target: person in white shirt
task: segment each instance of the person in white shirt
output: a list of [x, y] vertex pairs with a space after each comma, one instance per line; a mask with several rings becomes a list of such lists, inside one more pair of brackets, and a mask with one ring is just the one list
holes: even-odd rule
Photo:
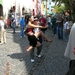
[[49, 16], [47, 18], [47, 22], [50, 29], [51, 23], [51, 17]]
[[69, 69], [65, 75], [75, 75], [75, 22], [72, 26], [72, 28], [71, 28], [68, 42], [64, 53], [64, 56], [69, 59]]
[[67, 18], [64, 18], [64, 22], [65, 20], [64, 25], [64, 33], [66, 40], [67, 42], [69, 38], [69, 34], [68, 31], [70, 30], [69, 23]]
[[0, 44], [3, 44], [4, 43], [5, 45], [6, 41], [6, 29], [5, 31], [4, 26], [5, 24], [2, 16], [0, 16], [0, 39], [1, 43]]

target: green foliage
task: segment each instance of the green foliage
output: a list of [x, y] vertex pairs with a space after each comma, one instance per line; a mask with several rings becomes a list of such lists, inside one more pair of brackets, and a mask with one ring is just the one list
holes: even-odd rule
[[65, 8], [69, 8], [70, 4], [69, 6], [69, 0], [53, 0], [51, 1], [55, 2], [56, 5], [61, 5], [63, 2], [65, 6], [68, 6]]
[[56, 13], [63, 13], [65, 9], [65, 6], [63, 5], [55, 5], [54, 8], [56, 11]]
[[0, 4], [2, 4], [2, 0], [0, 0]]

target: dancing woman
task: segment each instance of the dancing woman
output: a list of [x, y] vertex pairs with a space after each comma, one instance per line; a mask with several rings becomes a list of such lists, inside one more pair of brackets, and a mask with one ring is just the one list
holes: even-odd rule
[[34, 21], [34, 17], [32, 16], [28, 16], [27, 23], [27, 28], [28, 26], [27, 30], [28, 34], [28, 39], [30, 43], [30, 47], [26, 49], [28, 50], [25, 51], [30, 51], [33, 47], [37, 47], [41, 45], [39, 41], [36, 39], [41, 35], [45, 40], [46, 38], [47, 42], [52, 42], [52, 40], [51, 40], [41, 31], [40, 31], [36, 33], [34, 33], [33, 29], [36, 28], [47, 28], [48, 26], [47, 24], [45, 27], [37, 25], [34, 25], [32, 22]]

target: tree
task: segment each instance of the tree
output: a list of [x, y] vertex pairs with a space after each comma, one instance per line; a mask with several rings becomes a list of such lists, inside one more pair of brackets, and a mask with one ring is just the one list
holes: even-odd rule
[[65, 9], [65, 6], [63, 5], [56, 5], [53, 7], [56, 11], [56, 13], [63, 13]]
[[70, 14], [71, 13], [70, 15], [72, 16], [74, 22], [75, 20], [75, 0], [53, 0], [51, 1], [56, 2], [56, 5], [61, 5], [59, 4], [64, 3], [67, 11], [68, 9]]

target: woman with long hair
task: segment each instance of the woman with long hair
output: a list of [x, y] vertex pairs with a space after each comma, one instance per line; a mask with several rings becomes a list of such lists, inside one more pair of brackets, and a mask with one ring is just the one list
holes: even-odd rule
[[41, 31], [40, 31], [36, 33], [34, 33], [33, 29], [35, 28], [47, 28], [48, 26], [47, 24], [45, 27], [43, 26], [35, 25], [33, 24], [34, 18], [33, 16], [29, 15], [28, 14], [27, 23], [27, 28], [28, 26], [27, 30], [28, 34], [28, 39], [30, 43], [30, 47], [26, 49], [28, 50], [26, 51], [30, 51], [33, 47], [37, 47], [41, 45], [39, 41], [37, 39], [40, 35], [45, 39], [46, 39], [47, 42], [52, 42], [52, 40], [51, 40]]

